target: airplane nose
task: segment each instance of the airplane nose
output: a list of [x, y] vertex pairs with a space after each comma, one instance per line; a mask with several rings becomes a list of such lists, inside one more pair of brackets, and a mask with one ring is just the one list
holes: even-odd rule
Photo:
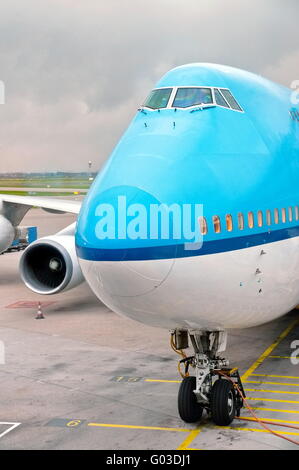
[[169, 259], [165, 260], [154, 261], [150, 260], [145, 261], [109, 262], [98, 262], [94, 261], [90, 263], [85, 260], [81, 260], [81, 264], [85, 277], [95, 292], [105, 298], [117, 298], [141, 296], [150, 292], [158, 288], [167, 278], [172, 268], [175, 261], [174, 259]]
[[134, 186], [120, 186], [111, 188], [92, 197], [86, 207], [81, 213], [78, 224], [76, 238], [77, 251], [85, 277], [95, 292], [101, 291], [104, 296], [122, 297], [143, 295], [158, 287], [167, 277], [173, 266], [177, 246], [161, 239], [159, 232], [153, 233], [158, 227], [151, 225], [150, 210], [152, 205], [159, 206], [160, 201], [149, 193]]

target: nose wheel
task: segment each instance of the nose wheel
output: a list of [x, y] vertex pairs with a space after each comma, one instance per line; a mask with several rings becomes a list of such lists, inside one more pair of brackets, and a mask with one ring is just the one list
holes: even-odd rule
[[[190, 336], [191, 341], [195, 351], [194, 356], [187, 357], [183, 354], [184, 358], [179, 362], [185, 366], [185, 373], [179, 389], [178, 398], [178, 411], [181, 419], [188, 423], [194, 423], [200, 421], [204, 409], [207, 410], [215, 424], [222, 426], [226, 426], [230, 424], [236, 416], [240, 416], [240, 411], [243, 406], [243, 400], [238, 391], [239, 389], [245, 398], [245, 394], [237, 368], [231, 369], [227, 368], [228, 361], [218, 356], [220, 349], [224, 347], [226, 342], [220, 332], [193, 332], [184, 332], [180, 331], [175, 337], [174, 344], [177, 352], [188, 348], [188, 343], [185, 333]], [[195, 376], [187, 376], [190, 367], [195, 368]]]
[[211, 390], [210, 405], [211, 417], [215, 424], [222, 426], [230, 425], [236, 415], [236, 398], [235, 391], [233, 385], [229, 380], [223, 379], [218, 379], [213, 385]]
[[202, 418], [203, 408], [197, 401], [194, 391], [196, 387], [196, 379], [193, 375], [189, 377], [185, 377], [181, 383], [179, 390], [178, 397], [178, 408], [179, 414], [182, 420], [188, 423], [193, 423], [198, 421]]

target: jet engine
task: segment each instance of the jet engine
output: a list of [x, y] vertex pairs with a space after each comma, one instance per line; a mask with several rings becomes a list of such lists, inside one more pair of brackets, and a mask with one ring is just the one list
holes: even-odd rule
[[6, 250], [12, 243], [15, 237], [15, 229], [11, 223], [7, 218], [2, 215], [0, 215], [0, 253]]
[[73, 235], [54, 235], [54, 236], [42, 238], [34, 242], [28, 246], [22, 255], [20, 262], [20, 273], [23, 281], [28, 288], [34, 292], [39, 294], [50, 295], [72, 289], [84, 281], [84, 279], [77, 257], [75, 247], [75, 240]]

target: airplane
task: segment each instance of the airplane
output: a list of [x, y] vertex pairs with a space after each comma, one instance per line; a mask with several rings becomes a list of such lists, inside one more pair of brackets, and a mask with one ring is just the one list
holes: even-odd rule
[[[192, 63], [173, 68], [161, 78], [139, 109], [102, 170], [96, 178], [83, 202], [40, 197], [1, 195], [0, 218], [0, 251], [4, 251], [14, 239], [17, 228], [30, 207], [35, 206], [48, 210], [78, 214], [77, 222], [56, 234], [39, 239], [28, 246], [20, 259], [20, 274], [26, 286], [37, 294], [50, 295], [71, 289], [85, 280], [100, 300], [115, 312], [145, 324], [170, 330], [172, 348], [182, 354], [185, 370], [178, 394], [178, 413], [185, 422], [197, 422], [206, 408], [217, 425], [228, 425], [240, 411], [242, 403], [232, 382], [220, 371], [229, 371], [227, 359], [220, 356], [226, 349], [227, 329], [252, 327], [272, 321], [293, 309], [299, 302], [299, 107], [290, 89], [255, 74], [228, 66], [205, 63]], [[188, 358], [184, 352], [191, 345], [195, 354]], [[239, 376], [231, 372], [241, 387]], [[194, 369], [195, 375], [189, 375], [189, 367]]]

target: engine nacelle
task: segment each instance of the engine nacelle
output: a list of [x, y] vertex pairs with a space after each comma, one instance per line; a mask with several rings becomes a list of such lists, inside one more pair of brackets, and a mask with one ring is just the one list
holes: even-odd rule
[[84, 278], [77, 257], [75, 247], [75, 239], [73, 235], [54, 235], [54, 236], [42, 238], [34, 242], [28, 246], [22, 255], [20, 262], [20, 271], [22, 279], [26, 286], [35, 293], [49, 295], [72, 289], [84, 281]]
[[0, 215], [0, 253], [4, 251], [11, 246], [12, 243], [15, 237], [15, 230], [13, 226], [9, 220], [2, 215]]

